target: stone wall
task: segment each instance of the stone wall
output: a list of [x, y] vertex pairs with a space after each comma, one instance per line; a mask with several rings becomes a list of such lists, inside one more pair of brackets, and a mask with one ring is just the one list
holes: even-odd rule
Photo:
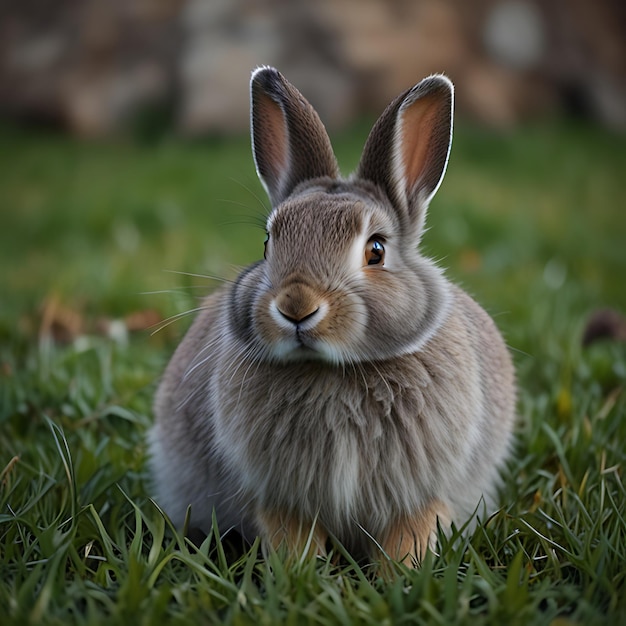
[[531, 117], [567, 109], [623, 131], [626, 127], [626, 4], [621, 0], [316, 0], [144, 0], [25, 0], [2, 3], [0, 10], [0, 114], [27, 122], [60, 126], [82, 136], [100, 136], [125, 130], [146, 112], [159, 112], [177, 131], [188, 135], [244, 131], [248, 124], [248, 80], [251, 69], [261, 64], [275, 64], [311, 101], [329, 127], [339, 127], [365, 112], [376, 115], [391, 98], [430, 72], [445, 72], [456, 82], [458, 113], [496, 127], [509, 127]]

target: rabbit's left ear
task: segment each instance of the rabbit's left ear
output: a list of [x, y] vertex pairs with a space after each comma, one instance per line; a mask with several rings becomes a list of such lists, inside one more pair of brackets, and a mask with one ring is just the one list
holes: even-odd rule
[[380, 186], [390, 199], [405, 224], [410, 230], [417, 229], [417, 234], [421, 233], [427, 207], [442, 181], [446, 168], [452, 140], [453, 106], [453, 84], [444, 75], [434, 75], [425, 79], [393, 101], [383, 113], [373, 128], [366, 143], [358, 170], [357, 175]]
[[251, 79], [251, 123], [253, 151], [257, 172], [274, 206], [283, 201], [300, 182], [320, 177], [337, 177], [339, 173], [337, 163], [328, 135], [317, 113], [304, 97], [273, 67], [261, 67], [254, 72]]

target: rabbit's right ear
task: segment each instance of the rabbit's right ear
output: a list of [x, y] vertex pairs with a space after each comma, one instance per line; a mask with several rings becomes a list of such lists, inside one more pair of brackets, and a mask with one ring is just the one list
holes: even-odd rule
[[262, 67], [253, 72], [251, 80], [251, 125], [253, 154], [258, 175], [266, 190], [273, 206], [283, 201], [300, 182], [319, 177], [337, 177], [339, 172], [336, 159], [327, 133], [318, 115], [308, 102], [275, 68]]
[[425, 79], [401, 95], [388, 106], [373, 128], [367, 140], [357, 173], [360, 177], [375, 183], [385, 192], [398, 212], [406, 228], [419, 236], [422, 230], [428, 204], [436, 192], [444, 176], [451, 144], [453, 115], [453, 84], [444, 75], [433, 75]]

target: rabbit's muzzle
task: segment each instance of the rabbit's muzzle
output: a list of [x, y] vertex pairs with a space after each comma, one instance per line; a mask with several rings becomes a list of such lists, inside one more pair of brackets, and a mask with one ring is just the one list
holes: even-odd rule
[[317, 294], [307, 285], [301, 282], [297, 282], [283, 288], [274, 301], [275, 306], [280, 315], [291, 324], [299, 326], [305, 323], [309, 327], [319, 321], [321, 310], [321, 300]]

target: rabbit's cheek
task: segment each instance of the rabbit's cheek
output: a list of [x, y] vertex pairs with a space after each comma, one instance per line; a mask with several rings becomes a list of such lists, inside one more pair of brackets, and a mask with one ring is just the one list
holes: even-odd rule
[[362, 298], [351, 294], [336, 294], [331, 304], [331, 312], [319, 330], [327, 341], [339, 344], [347, 351], [356, 346], [365, 338], [368, 320], [367, 308]]
[[365, 283], [366, 287], [363, 296], [367, 306], [369, 321], [377, 327], [393, 325], [396, 320], [394, 318], [405, 303], [404, 292], [406, 285], [397, 280], [391, 273], [385, 270], [370, 270], [365, 273]]

